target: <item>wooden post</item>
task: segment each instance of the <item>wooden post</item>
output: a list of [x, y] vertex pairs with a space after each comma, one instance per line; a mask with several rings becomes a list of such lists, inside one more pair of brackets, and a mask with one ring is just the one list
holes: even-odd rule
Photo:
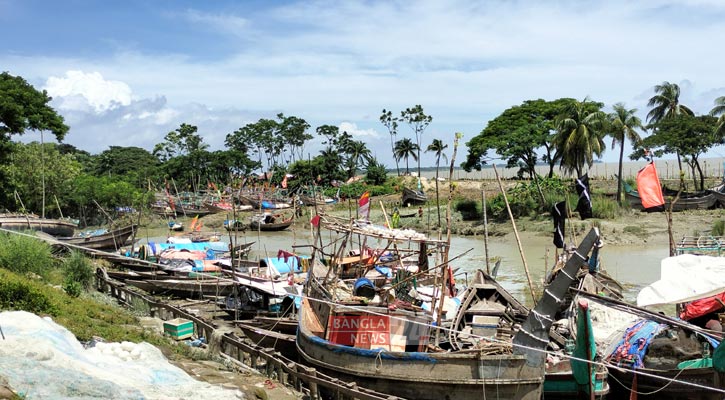
[[486, 195], [485, 190], [482, 190], [482, 207], [484, 226], [484, 247], [485, 251], [486, 271], [490, 276], [490, 266], [488, 246], [488, 237], [487, 218], [486, 199]]
[[525, 257], [516, 225], [509, 203], [507, 199], [506, 191], [504, 189], [495, 164], [492, 164], [500, 190], [501, 190], [507, 209], [509, 215], [511, 220], [513, 229], [517, 242], [518, 247], [523, 263], [532, 299], [534, 306], [536, 305], [537, 300], [527, 262]]

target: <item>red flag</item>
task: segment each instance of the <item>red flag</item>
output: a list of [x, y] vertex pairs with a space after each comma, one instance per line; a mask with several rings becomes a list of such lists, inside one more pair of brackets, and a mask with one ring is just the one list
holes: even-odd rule
[[363, 193], [358, 202], [359, 206], [358, 213], [359, 217], [366, 220], [369, 218], [370, 204], [370, 197], [369, 190]]
[[316, 227], [319, 226], [320, 217], [319, 215], [315, 215], [311, 220], [310, 223], [314, 226]]
[[646, 211], [663, 211], [665, 203], [654, 162], [651, 162], [639, 171], [636, 178], [637, 188], [642, 205]]

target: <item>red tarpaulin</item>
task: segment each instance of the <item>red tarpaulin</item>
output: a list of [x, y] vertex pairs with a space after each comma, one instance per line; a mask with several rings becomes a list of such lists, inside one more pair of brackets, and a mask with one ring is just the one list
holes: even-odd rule
[[686, 321], [695, 318], [717, 311], [723, 308], [723, 303], [725, 303], [725, 292], [714, 296], [690, 302], [684, 305], [683, 309], [680, 314], [680, 318]]
[[663, 209], [665, 203], [660, 183], [654, 163], [652, 162], [639, 171], [636, 178], [638, 192], [640, 196], [641, 202], [645, 210]]

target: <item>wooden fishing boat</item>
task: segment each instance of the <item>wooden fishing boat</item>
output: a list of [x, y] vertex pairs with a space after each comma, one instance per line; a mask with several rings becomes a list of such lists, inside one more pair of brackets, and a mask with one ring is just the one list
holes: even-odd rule
[[725, 182], [710, 189], [709, 190], [716, 199], [718, 204], [720, 208], [725, 208]]
[[294, 221], [294, 217], [288, 217], [281, 214], [274, 214], [267, 213], [263, 214], [253, 215], [250, 224], [250, 228], [254, 230], [267, 231], [279, 231], [284, 230], [291, 226]]
[[224, 228], [228, 231], [245, 231], [249, 226], [249, 224], [241, 220], [225, 220], [223, 223]]
[[114, 229], [109, 231], [105, 230], [101, 230], [82, 233], [79, 235], [67, 237], [58, 237], [56, 238], [60, 243], [81, 246], [85, 248], [97, 250], [117, 250], [124, 246], [128, 245], [130, 239], [137, 227], [136, 225], [130, 225]]
[[232, 293], [234, 288], [234, 282], [226, 279], [217, 279], [210, 277], [203, 279], [192, 278], [184, 279], [176, 277], [176, 279], [156, 280], [126, 280], [126, 283], [135, 286], [152, 294], [168, 294], [180, 297], [187, 297], [191, 298], [205, 296], [226, 296]]
[[292, 207], [292, 204], [288, 200], [283, 200], [264, 198], [260, 199], [259, 197], [252, 195], [240, 195], [240, 199], [243, 203], [252, 206], [253, 210], [268, 209], [287, 209]]
[[[533, 311], [525, 319], [519, 331], [506, 341], [479, 340], [473, 347], [448, 351], [431, 338], [447, 336], [445, 332], [436, 332], [433, 315], [416, 306], [417, 300], [406, 301], [405, 293], [395, 292], [398, 300], [390, 305], [387, 295], [364, 300], [343, 291], [335, 274], [335, 265], [323, 266], [320, 255], [315, 253], [305, 289], [307, 296], [302, 302], [297, 337], [297, 348], [303, 360], [333, 376], [356, 382], [362, 386], [372, 386], [385, 393], [412, 399], [459, 399], [480, 398], [541, 399], [545, 369], [544, 356], [551, 320], [558, 307], [558, 299], [563, 296], [575, 274], [598, 238], [598, 233], [595, 228], [585, 238], [576, 251], [581, 257], [572, 257], [564, 268], [569, 274], [560, 274]], [[405, 237], [388, 234], [381, 229], [367, 231], [352, 224], [346, 233], [347, 237], [367, 234], [378, 239], [398, 243], [424, 241], [433, 247], [446, 247], [446, 243], [411, 234]], [[322, 223], [329, 229], [343, 231], [338, 225], [332, 226], [322, 217]]]
[[[722, 399], [725, 392], [725, 373], [717, 371], [713, 366], [714, 358], [707, 363], [709, 356], [701, 344], [706, 342], [704, 336], [712, 333], [682, 320], [676, 319], [617, 300], [585, 292], [577, 292], [581, 296], [587, 298], [592, 306], [599, 307], [601, 315], [606, 312], [600, 323], [593, 319], [593, 328], [595, 335], [599, 329], [606, 335], [612, 337], [611, 332], [621, 332], [620, 337], [630, 337], [633, 343], [638, 340], [631, 332], [631, 328], [642, 321], [660, 324], [660, 333], [655, 335], [650, 344], [638, 344], [648, 350], [639, 367], [626, 360], [622, 360], [615, 356], [620, 354], [616, 341], [605, 350], [604, 359], [608, 365], [609, 375], [618, 383], [612, 386], [612, 394], [614, 398], [629, 398], [631, 390], [638, 392], [637, 396], [654, 399]], [[703, 387], [715, 388], [708, 391]], [[689, 361], [690, 365], [682, 364]]]
[[293, 360], [299, 359], [295, 341], [295, 334], [290, 334], [282, 333], [272, 330], [266, 329], [255, 324], [255, 320], [245, 320], [243, 321], [235, 321], [236, 326], [241, 329], [245, 336], [251, 340], [255, 345], [267, 348], [273, 348], [287, 358]]
[[428, 200], [427, 195], [423, 191], [419, 190], [410, 189], [404, 186], [402, 197], [402, 205], [405, 206], [423, 204]]
[[[679, 199], [674, 204], [673, 211], [696, 210], [710, 209], [716, 206], [718, 199], [717, 195], [711, 191], [705, 191], [697, 193], [681, 193]], [[643, 210], [640, 195], [635, 191], [625, 191], [625, 197], [632, 208], [639, 210]], [[663, 192], [665, 200], [665, 209], [668, 210], [678, 191], [667, 190]]]
[[31, 230], [44, 232], [53, 236], [72, 236], [77, 225], [72, 221], [64, 219], [60, 219], [40, 218], [39, 216], [31, 214], [23, 214], [11, 213], [9, 214], [0, 214], [0, 226], [4, 229], [16, 231]]

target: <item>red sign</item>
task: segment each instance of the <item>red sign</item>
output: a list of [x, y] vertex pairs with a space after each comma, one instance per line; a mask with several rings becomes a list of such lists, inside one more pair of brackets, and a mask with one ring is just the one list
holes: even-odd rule
[[366, 315], [342, 316], [330, 316], [328, 328], [330, 342], [337, 344], [369, 349], [383, 346], [390, 347], [390, 322], [389, 317], [385, 316]]

